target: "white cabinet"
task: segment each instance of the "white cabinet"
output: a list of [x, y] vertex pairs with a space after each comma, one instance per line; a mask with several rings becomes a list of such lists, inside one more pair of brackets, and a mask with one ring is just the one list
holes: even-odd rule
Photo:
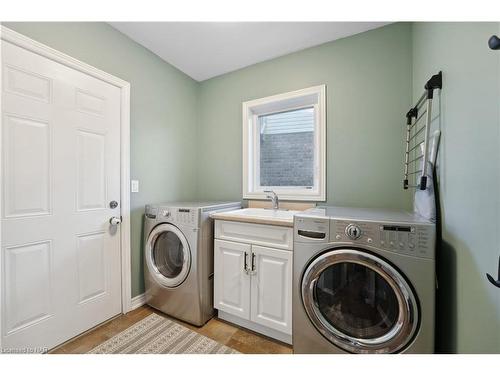
[[251, 251], [251, 246], [247, 244], [238, 243], [220, 240], [216, 240], [214, 247], [214, 308], [224, 311], [245, 319], [250, 319], [250, 279], [244, 270], [249, 258]]
[[[256, 235], [250, 234], [256, 229], [255, 224], [238, 223], [238, 233], [237, 240], [228, 240], [227, 231], [216, 230], [214, 250], [214, 307], [218, 310], [219, 317], [223, 319], [282, 341], [291, 343], [292, 323], [292, 250], [287, 241], [281, 242], [278, 246], [287, 243], [287, 249], [276, 248], [279, 241], [270, 241], [270, 246], [262, 246], [262, 233], [287, 233], [289, 228], [284, 227], [258, 228], [267, 230], [260, 231], [261, 235], [256, 242]], [[216, 222], [216, 229], [233, 228], [228, 222]], [[248, 237], [244, 237], [243, 233], [249, 233]], [[248, 229], [241, 226], [248, 225]]]
[[252, 321], [288, 334], [291, 333], [291, 305], [292, 293], [291, 289], [292, 283], [292, 252], [257, 246], [252, 246], [252, 256], [254, 260], [255, 269], [251, 282], [251, 319]]

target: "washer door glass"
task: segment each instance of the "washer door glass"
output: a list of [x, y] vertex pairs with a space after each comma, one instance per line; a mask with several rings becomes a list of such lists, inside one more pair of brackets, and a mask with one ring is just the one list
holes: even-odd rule
[[416, 300], [410, 287], [396, 269], [382, 259], [371, 254], [353, 249], [339, 249], [330, 251], [316, 258], [305, 271], [302, 282], [302, 297], [305, 309], [311, 321], [323, 336], [336, 345], [349, 352], [358, 353], [383, 353], [396, 352], [406, 346], [412, 338], [417, 327], [418, 313]]
[[189, 272], [191, 260], [191, 256], [188, 244], [186, 239], [182, 232], [176, 227], [170, 224], [161, 224], [153, 229], [148, 238], [146, 249], [146, 262], [151, 275], [162, 285], [168, 287], [175, 287], [180, 285], [186, 278]]
[[315, 287], [316, 299], [319, 311], [329, 324], [336, 327], [342, 332], [350, 336], [366, 339], [377, 338], [387, 334], [397, 322], [399, 310], [397, 296], [391, 287], [380, 274], [365, 266], [360, 264], [344, 262], [335, 264], [326, 268], [320, 275]]

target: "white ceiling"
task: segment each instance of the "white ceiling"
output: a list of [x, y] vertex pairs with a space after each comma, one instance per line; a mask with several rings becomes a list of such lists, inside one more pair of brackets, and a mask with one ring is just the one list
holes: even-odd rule
[[153, 52], [164, 60], [173, 65], [197, 81], [201, 81], [257, 63], [337, 39], [352, 35], [383, 26], [387, 24], [382, 22], [110, 22], [112, 26]]

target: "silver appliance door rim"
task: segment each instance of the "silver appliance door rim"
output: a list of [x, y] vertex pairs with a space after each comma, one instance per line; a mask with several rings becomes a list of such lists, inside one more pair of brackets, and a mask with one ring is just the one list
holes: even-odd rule
[[[161, 285], [168, 288], [174, 288], [180, 286], [186, 279], [189, 273], [191, 265], [191, 254], [188, 242], [185, 236], [175, 225], [164, 223], [155, 227], [150, 233], [146, 242], [145, 251], [145, 261], [151, 276]], [[153, 257], [153, 248], [158, 237], [164, 232], [172, 232], [178, 237], [183, 247], [183, 261], [182, 268], [179, 274], [171, 279], [167, 277], [160, 272], [155, 264]]]
[[[381, 258], [373, 254], [350, 248], [337, 248], [326, 252], [315, 258], [309, 265], [303, 274], [301, 286], [301, 294], [303, 306], [311, 322], [320, 333], [333, 344], [348, 352], [364, 354], [373, 353], [392, 353], [397, 352], [406, 347], [413, 338], [418, 326], [419, 316], [417, 301], [411, 288], [403, 276], [392, 266]], [[342, 332], [331, 324], [323, 315], [316, 300], [315, 291], [317, 282], [324, 269], [339, 263], [353, 263], [365, 266], [381, 276], [391, 287], [397, 298], [399, 311], [397, 321], [389, 331], [380, 337], [367, 339], [354, 337]]]

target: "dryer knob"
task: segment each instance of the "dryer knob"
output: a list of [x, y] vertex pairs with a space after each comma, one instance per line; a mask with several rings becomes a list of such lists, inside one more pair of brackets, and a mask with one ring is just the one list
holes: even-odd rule
[[352, 224], [349, 224], [346, 228], [345, 232], [348, 237], [353, 240], [360, 238], [362, 233], [360, 228], [356, 225]]
[[163, 210], [162, 212], [162, 216], [166, 218], [170, 216], [170, 212], [167, 210]]

